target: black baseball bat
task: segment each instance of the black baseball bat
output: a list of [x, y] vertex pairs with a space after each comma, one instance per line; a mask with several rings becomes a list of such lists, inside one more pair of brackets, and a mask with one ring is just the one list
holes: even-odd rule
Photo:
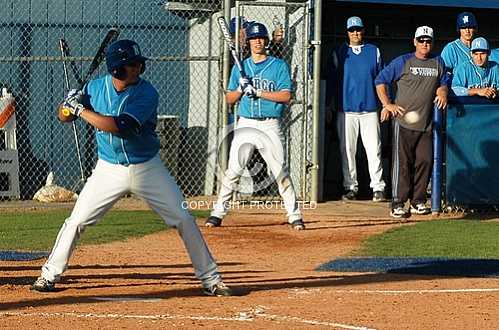
[[244, 69], [236, 51], [236, 46], [232, 37], [229, 31], [229, 28], [226, 21], [224, 17], [222, 16], [217, 19], [218, 24], [223, 35], [225, 41], [229, 48], [235, 64], [237, 67], [242, 78], [247, 78]]

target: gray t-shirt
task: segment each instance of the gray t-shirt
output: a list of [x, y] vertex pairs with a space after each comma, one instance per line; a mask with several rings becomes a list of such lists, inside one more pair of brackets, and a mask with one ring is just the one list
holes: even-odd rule
[[382, 70], [376, 79], [376, 85], [384, 84], [389, 85], [395, 83], [397, 89], [394, 103], [406, 109], [406, 115], [396, 118], [402, 127], [413, 130], [420, 131], [426, 131], [431, 129], [433, 102], [436, 95], [436, 90], [441, 86], [448, 84], [448, 77], [445, 71], [445, 66], [442, 60], [439, 56], [432, 56], [424, 60], [418, 59], [413, 53], [409, 53], [398, 57]]

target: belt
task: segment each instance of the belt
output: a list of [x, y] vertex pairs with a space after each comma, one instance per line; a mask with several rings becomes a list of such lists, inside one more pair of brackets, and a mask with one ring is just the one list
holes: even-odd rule
[[246, 117], [246, 119], [248, 119], [260, 121], [270, 120], [275, 119], [279, 119], [276, 117]]

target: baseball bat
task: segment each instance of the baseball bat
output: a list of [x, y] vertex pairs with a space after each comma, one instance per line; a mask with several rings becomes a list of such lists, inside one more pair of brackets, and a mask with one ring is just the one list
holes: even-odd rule
[[[69, 80], [67, 67], [65, 59], [67, 55], [69, 48], [65, 40], [60, 38], [59, 43], [60, 49], [63, 60], [63, 67], [65, 83], [66, 90], [69, 91], [70, 89], [70, 84]], [[78, 159], [79, 163], [81, 177], [81, 181], [84, 182], [85, 180], [82, 161], [80, 148], [78, 135], [75, 122], [73, 119], [72, 123], [72, 127], [74, 135], [77, 154]], [[64, 109], [63, 110], [63, 115], [65, 110], [69, 113], [70, 113], [68, 109]]]
[[[90, 78], [94, 72], [99, 66], [104, 58], [106, 49], [109, 44], [116, 40], [119, 34], [119, 30], [116, 28], [111, 28], [107, 33], [100, 45], [86, 73], [83, 77], [79, 85], [78, 89], [81, 90]], [[69, 110], [63, 108], [62, 112], [64, 116], [69, 116], [70, 114]]]
[[[78, 85], [82, 85], [82, 80], [78, 69], [74, 60], [73, 59], [69, 59], [70, 65], [73, 72], [73, 75]], [[63, 48], [66, 59], [71, 58], [71, 54], [70, 51], [69, 46], [65, 40], [64, 39], [60, 39], [61, 44], [62, 43], [61, 47]]]
[[228, 46], [232, 56], [235, 64], [237, 67], [240, 74], [242, 78], [247, 78], [244, 69], [236, 51], [236, 46], [232, 37], [229, 31], [229, 28], [227, 23], [225, 19], [225, 17], [219, 17], [217, 20], [218, 23], [223, 36], [225, 41]]

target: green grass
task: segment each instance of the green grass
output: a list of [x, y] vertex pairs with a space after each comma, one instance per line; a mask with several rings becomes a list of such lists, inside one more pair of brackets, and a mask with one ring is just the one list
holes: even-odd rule
[[[57, 234], [64, 221], [70, 214], [71, 210], [50, 210], [34, 212], [30, 211], [0, 214], [0, 250], [46, 251], [50, 250], [55, 240]], [[115, 241], [121, 241], [133, 237], [140, 237], [167, 229], [163, 221], [152, 211], [120, 211], [109, 211], [102, 220], [95, 226], [88, 226], [79, 244], [100, 244]], [[208, 211], [193, 211], [192, 214], [197, 217], [204, 217], [208, 216]]]
[[382, 234], [373, 236], [364, 241], [362, 247], [353, 253], [357, 256], [384, 256], [391, 257], [395, 256], [406, 257], [440, 257], [463, 258], [499, 258], [499, 222], [491, 221], [465, 220], [443, 220], [417, 223], [413, 225], [392, 229]]

